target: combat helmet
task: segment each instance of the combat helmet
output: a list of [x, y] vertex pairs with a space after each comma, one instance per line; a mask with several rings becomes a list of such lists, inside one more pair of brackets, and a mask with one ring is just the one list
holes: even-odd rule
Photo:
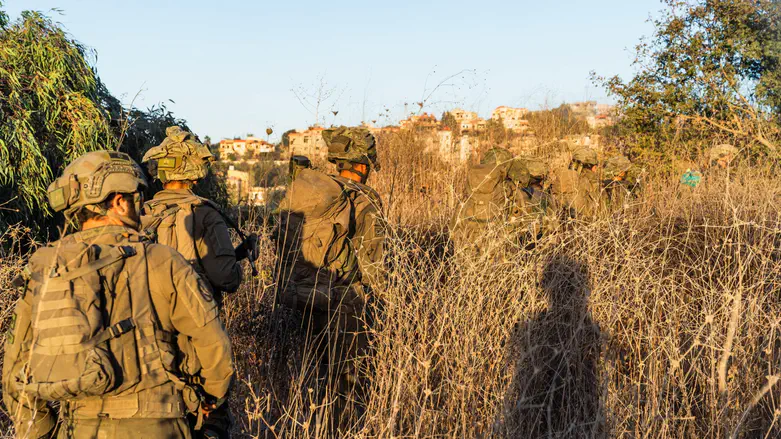
[[517, 158], [514, 158], [509, 164], [507, 172], [507, 178], [517, 184], [521, 187], [525, 187], [529, 185], [530, 179], [530, 174], [524, 162]]
[[[141, 167], [125, 153], [113, 151], [95, 151], [83, 155], [75, 160], [64, 169], [61, 176], [54, 180], [47, 189], [48, 203], [55, 212], [63, 212], [67, 218], [71, 218], [73, 214], [84, 208], [101, 215], [107, 215], [107, 210], [99, 205], [112, 194], [118, 193], [127, 194], [135, 194], [136, 211], [141, 212], [141, 199], [140, 192], [148, 186]], [[138, 224], [129, 224], [134, 227]]]
[[604, 167], [604, 175], [605, 179], [613, 179], [619, 176], [623, 173], [628, 172], [632, 166], [631, 161], [626, 157], [622, 155], [617, 155], [607, 160]]
[[340, 168], [346, 163], [356, 163], [369, 165], [376, 170], [380, 171], [380, 165], [377, 161], [376, 139], [367, 128], [357, 128], [341, 126], [324, 130], [322, 136], [328, 148], [327, 160], [332, 163], [337, 164]]
[[487, 151], [483, 156], [480, 163], [484, 165], [489, 164], [499, 164], [507, 162], [513, 158], [513, 154], [508, 150], [503, 148], [496, 147]]
[[590, 148], [582, 147], [575, 150], [572, 155], [572, 160], [588, 167], [594, 166], [598, 164], [598, 159], [596, 151]]
[[164, 183], [177, 180], [196, 180], [206, 177], [208, 170], [208, 163], [215, 160], [213, 156], [206, 145], [202, 144], [194, 134], [184, 130], [178, 126], [171, 126], [166, 129], [166, 137], [160, 145], [150, 148], [143, 157], [142, 163], [146, 163], [150, 174]]
[[731, 145], [727, 144], [720, 144], [709, 149], [707, 152], [709, 163], [712, 163], [721, 159], [725, 157], [731, 156], [733, 157], [738, 154], [739, 150], [735, 147]]
[[530, 175], [530, 178], [536, 180], [544, 180], [548, 173], [548, 167], [545, 162], [539, 159], [535, 158], [530, 158], [525, 160], [525, 165]]

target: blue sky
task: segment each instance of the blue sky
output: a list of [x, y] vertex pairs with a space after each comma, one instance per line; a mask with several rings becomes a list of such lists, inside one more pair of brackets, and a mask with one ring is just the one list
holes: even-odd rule
[[42, 10], [66, 27], [73, 37], [97, 52], [97, 71], [112, 92], [128, 104], [144, 107], [163, 101], [201, 137], [208, 135], [213, 139], [262, 133], [271, 126], [276, 136], [289, 128], [302, 128], [315, 122], [317, 113], [322, 124], [357, 124], [363, 119], [383, 126], [421, 109], [440, 115], [443, 110], [457, 106], [488, 116], [497, 105], [524, 106], [532, 109], [586, 99], [608, 102], [604, 92], [590, 83], [588, 73], [631, 75], [632, 47], [652, 30], [646, 19], [662, 7], [659, 0], [459, 1], [371, 1], [135, 0], [6, 0], [5, 9], [14, 20], [23, 9]]

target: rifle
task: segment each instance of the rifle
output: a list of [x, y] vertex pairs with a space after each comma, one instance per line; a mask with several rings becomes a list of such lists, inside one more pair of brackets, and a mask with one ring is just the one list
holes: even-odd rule
[[[218, 210], [218, 211], [225, 221], [228, 226], [236, 231], [240, 238], [243, 242], [247, 240], [247, 237], [239, 227], [237, 223], [231, 218], [225, 214], [222, 210]], [[255, 265], [254, 258], [254, 251], [255, 251], [254, 247], [248, 250], [248, 261], [250, 265], [253, 277], [258, 275], [258, 271]]]

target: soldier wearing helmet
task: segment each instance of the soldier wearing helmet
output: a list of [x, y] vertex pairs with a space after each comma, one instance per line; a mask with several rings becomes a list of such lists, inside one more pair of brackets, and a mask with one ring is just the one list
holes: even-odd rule
[[466, 199], [455, 213], [450, 226], [451, 238], [460, 250], [475, 250], [482, 251], [484, 240], [492, 240], [494, 233], [501, 231], [512, 231], [518, 228], [525, 210], [524, 199], [516, 193], [528, 182], [528, 174], [523, 166], [514, 160], [511, 152], [503, 148], [495, 147], [485, 152], [478, 165], [471, 166], [467, 173], [467, 184], [468, 194]]
[[557, 207], [556, 200], [546, 192], [545, 188], [548, 172], [548, 167], [541, 159], [528, 157], [521, 159], [516, 159], [518, 166], [523, 168], [527, 177], [525, 185], [520, 186], [517, 196], [523, 199], [515, 205], [524, 206], [523, 214], [524, 222], [527, 226], [528, 236], [533, 239], [539, 238], [544, 234], [554, 231], [558, 228]]
[[574, 151], [568, 167], [557, 172], [552, 185], [552, 191], [558, 202], [565, 210], [567, 215], [572, 218], [586, 218], [593, 217], [600, 208], [600, 181], [597, 174], [598, 162], [596, 151], [586, 147], [581, 147]]
[[[176, 249], [208, 283], [216, 297], [219, 306], [223, 293], [234, 293], [242, 283], [243, 271], [239, 261], [246, 258], [254, 260], [257, 237], [253, 234], [234, 249], [227, 223], [228, 219], [217, 204], [194, 194], [193, 186], [208, 174], [208, 166], [214, 159], [207, 147], [193, 134], [177, 126], [173, 126], [166, 129], [166, 137], [160, 145], [150, 148], [142, 159], [153, 178], [160, 179], [164, 188], [145, 204], [145, 214], [142, 219], [144, 233], [157, 242]], [[191, 427], [202, 431], [195, 433], [200, 436], [227, 438], [233, 421], [226, 404], [208, 418], [201, 429], [196, 416], [190, 416]], [[189, 376], [196, 376], [202, 365], [197, 362], [195, 357], [186, 352], [183, 370]]]
[[280, 302], [302, 312], [304, 325], [322, 351], [322, 369], [337, 380], [339, 395], [335, 418], [348, 407], [348, 401], [355, 403], [356, 397], [347, 394], [366, 390], [358, 371], [358, 359], [364, 357], [368, 342], [367, 324], [371, 321], [365, 305], [384, 284], [384, 225], [381, 199], [375, 191], [365, 184], [372, 170], [378, 168], [376, 139], [366, 128], [337, 127], [324, 130], [323, 137], [328, 148], [327, 159], [337, 167], [338, 175], [329, 175], [310, 168], [299, 169], [278, 208], [278, 228], [275, 233], [278, 258], [278, 295]]
[[[184, 258], [171, 248], [149, 242], [138, 232], [141, 197], [146, 181], [140, 168], [127, 154], [111, 151], [98, 151], [85, 154], [66, 167], [47, 190], [50, 208], [66, 215], [69, 233], [33, 253], [25, 270], [12, 283], [22, 292], [12, 319], [11, 330], [6, 339], [2, 378], [3, 396], [19, 437], [50, 437], [54, 432], [59, 416], [63, 421], [59, 428], [60, 435], [75, 438], [118, 437], [149, 437], [190, 438], [184, 416], [189, 409], [209, 413], [222, 404], [233, 375], [231, 344], [221, 322], [210, 290]], [[200, 384], [197, 394], [177, 369], [176, 360], [182, 353], [176, 337], [186, 337], [189, 349], [204, 365], [196, 379]]]
[[151, 175], [161, 181], [164, 189], [156, 194], [145, 206], [145, 214], [142, 218], [144, 232], [160, 243], [176, 248], [208, 282], [219, 299], [222, 293], [231, 293], [237, 290], [242, 281], [242, 269], [238, 261], [252, 256], [257, 237], [251, 237], [234, 249], [226, 220], [217, 204], [207, 199], [195, 195], [192, 189], [196, 182], [207, 175], [209, 162], [215, 160], [206, 146], [201, 143], [195, 135], [176, 126], [166, 129], [167, 136], [160, 145], [150, 148], [142, 159]]
[[626, 203], [639, 189], [639, 176], [636, 169], [633, 173], [633, 166], [630, 160], [626, 157], [622, 155], [616, 155], [607, 160], [603, 168], [602, 194], [605, 202], [613, 206], [619, 207], [623, 207]]

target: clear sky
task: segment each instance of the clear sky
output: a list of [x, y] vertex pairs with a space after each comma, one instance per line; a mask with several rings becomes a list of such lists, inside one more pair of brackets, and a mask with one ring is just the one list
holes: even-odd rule
[[[14, 20], [26, 9], [43, 11], [65, 26], [74, 38], [97, 52], [97, 71], [114, 95], [143, 108], [163, 101], [199, 135], [217, 138], [263, 133], [272, 126], [275, 138], [289, 128], [303, 128], [315, 122], [317, 113], [322, 124], [356, 124], [364, 120], [382, 125], [399, 121], [405, 114], [422, 110], [437, 113], [458, 106], [487, 116], [498, 105], [523, 106], [531, 109], [587, 99], [608, 102], [604, 92], [590, 83], [589, 73], [631, 75], [632, 49], [641, 36], [651, 34], [647, 18], [662, 8], [659, 0], [523, 0], [485, 1], [397, 0], [393, 1], [131, 0], [6, 0], [4, 8]], [[317, 112], [318, 90], [322, 101]]]

